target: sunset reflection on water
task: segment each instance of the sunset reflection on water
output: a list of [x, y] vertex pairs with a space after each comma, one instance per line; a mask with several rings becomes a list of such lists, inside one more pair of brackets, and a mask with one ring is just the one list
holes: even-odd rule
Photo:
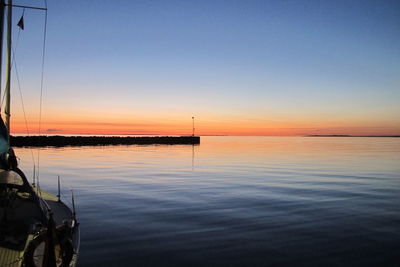
[[[40, 181], [43, 188], [56, 192], [57, 175], [61, 176], [64, 198], [69, 199], [69, 188], [75, 188], [78, 215], [82, 228], [82, 242], [80, 266], [259, 266], [319, 266], [323, 265], [350, 266], [358, 265], [393, 266], [400, 261], [398, 256], [400, 235], [400, 189], [400, 138], [355, 138], [277, 137], [203, 137], [199, 146], [184, 145], [116, 146], [46, 148], [40, 150]], [[33, 168], [30, 148], [20, 148], [15, 150], [28, 177], [32, 177]]]

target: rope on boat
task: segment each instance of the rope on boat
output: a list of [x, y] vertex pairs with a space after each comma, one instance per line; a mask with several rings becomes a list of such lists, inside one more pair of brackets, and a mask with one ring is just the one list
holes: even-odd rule
[[23, 261], [23, 257], [20, 257], [15, 260], [9, 263], [8, 263], [5, 265], [3, 266], [11, 266], [15, 265], [15, 264]]

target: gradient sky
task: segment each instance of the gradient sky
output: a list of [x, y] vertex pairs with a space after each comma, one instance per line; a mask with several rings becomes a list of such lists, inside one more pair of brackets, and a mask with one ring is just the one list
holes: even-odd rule
[[[42, 133], [88, 134], [191, 134], [191, 116], [196, 116], [196, 134], [254, 135], [355, 134], [359, 135], [392, 134], [400, 135], [400, 1], [233, 1], [189, 1], [158, 1], [48, 0], [48, 29], [43, 106]], [[16, 60], [30, 132], [38, 132], [41, 53], [44, 19], [44, 12], [25, 10], [25, 30], [19, 34], [15, 26]], [[26, 132], [15, 72], [13, 82], [12, 131], [17, 134]], [[19, 4], [43, 5], [42, 1], [15, 1]], [[14, 15], [15, 25], [23, 10], [16, 10]]]

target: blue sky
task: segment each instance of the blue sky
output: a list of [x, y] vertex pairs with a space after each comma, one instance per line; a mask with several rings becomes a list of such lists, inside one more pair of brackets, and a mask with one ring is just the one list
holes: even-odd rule
[[[69, 114], [71, 120], [81, 114], [88, 114], [87, 121], [96, 115], [110, 114], [137, 119], [142, 116], [170, 118], [179, 120], [195, 114], [204, 120], [205, 128], [210, 128], [207, 122], [212, 120], [253, 122], [260, 129], [268, 120], [291, 126], [303, 123], [306, 129], [330, 120], [335, 127], [349, 127], [352, 123], [359, 127], [389, 127], [400, 130], [400, 89], [400, 1], [100, 1], [49, 1], [45, 99], [48, 112], [58, 114]], [[40, 61], [43, 15], [40, 11], [25, 11], [26, 30], [21, 35], [18, 47], [17, 60], [28, 99], [36, 99]], [[34, 107], [35, 101], [27, 100]], [[44, 2], [35, 1], [39, 6]]]

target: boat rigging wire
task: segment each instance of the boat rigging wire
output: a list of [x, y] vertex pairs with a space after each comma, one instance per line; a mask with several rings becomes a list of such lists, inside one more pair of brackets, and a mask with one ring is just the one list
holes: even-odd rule
[[[14, 68], [16, 76], [18, 86], [20, 97], [21, 104], [24, 117], [25, 124], [26, 128], [27, 135], [30, 136], [30, 132], [27, 119], [25, 107], [24, 103], [23, 96], [20, 83], [19, 75], [16, 61], [14, 49], [13, 51], [13, 56]], [[35, 159], [34, 155], [33, 150], [34, 149], [30, 148], [32, 158], [34, 166], [35, 166]]]
[[[21, 86], [18, 69], [17, 66], [16, 56], [16, 52], [18, 47], [20, 36], [21, 28], [19, 28], [16, 42], [15, 47], [12, 47], [12, 60], [11, 64], [14, 68], [20, 96], [20, 99], [22, 107], [26, 129], [27, 135], [30, 136], [30, 133], [27, 118], [26, 113]], [[33, 163], [34, 167], [36, 163], [35, 160], [34, 154], [32, 148], [30, 148]], [[25, 11], [25, 9], [23, 9], [22, 16], [23, 18]]]
[[[40, 93], [39, 114], [39, 119], [38, 132], [39, 138], [41, 134], [42, 111], [43, 95], [44, 74], [45, 60], [46, 38], [47, 40], [47, 19], [48, 15], [47, 8], [47, 2], [48, 1], [44, 0], [45, 6], [46, 7], [45, 12], [44, 30], [43, 35], [42, 56], [41, 74]], [[39, 188], [39, 182], [40, 162], [40, 138], [39, 139], [39, 146], [37, 156], [37, 168], [36, 173], [37, 177], [36, 178], [38, 186]], [[39, 189], [40, 194], [41, 196], [41, 192]]]
[[[62, 191], [60, 187], [60, 196], [64, 197], [63, 198], [63, 202], [66, 203], [68, 203], [71, 207], [73, 204], [69, 199], [63, 192], [63, 189]], [[63, 183], [63, 179], [62, 177], [58, 175], [58, 176], [60, 180], [61, 184], [65, 184]], [[68, 187], [66, 188], [70, 190], [70, 191], [74, 189]], [[65, 187], [64, 185], [61, 187]]]
[[[15, 45], [12, 49], [12, 55], [11, 66], [14, 67], [17, 82], [19, 91], [22, 108], [27, 134], [29, 137], [30, 133], [27, 119], [25, 107], [23, 99], [23, 96], [21, 88], [21, 84], [20, 82], [16, 59], [16, 53], [18, 46], [20, 38], [21, 28], [19, 28], [16, 40]], [[34, 155], [33, 150], [34, 149], [30, 148], [32, 160], [35, 167], [35, 163], [36, 164]], [[5, 94], [4, 93], [1, 103], [2, 106], [4, 103], [5, 98]], [[23, 17], [25, 12], [25, 8], [24, 8], [21, 16]], [[8, 14], [5, 15], [8, 16]]]
[[[44, 27], [43, 32], [42, 57], [41, 72], [40, 92], [39, 109], [38, 134], [40, 136], [41, 134], [42, 108], [43, 98], [44, 73], [45, 61], [45, 55], [47, 35], [47, 19], [48, 13], [47, 4], [47, 0], [43, 0], [45, 6], [44, 8], [38, 7], [26, 6], [20, 5], [4, 4], [9, 8], [14, 7], [23, 8], [22, 18], [26, 9], [24, 8], [41, 10], [45, 11]], [[41, 197], [41, 192], [39, 189], [39, 178], [40, 156], [40, 137], [39, 139], [39, 146], [37, 156], [37, 165], [36, 176], [37, 184], [36, 188]], [[20, 84], [19, 80], [18, 71], [16, 70], [18, 85], [20, 92], [21, 100], [23, 108], [24, 116], [25, 121], [27, 129], [27, 133], [29, 136], [29, 131], [26, 116], [25, 110], [22, 98], [22, 92], [20, 88]], [[13, 49], [13, 58], [11, 64], [16, 63], [15, 58], [15, 53]], [[19, 30], [16, 44], [18, 45], [21, 27]], [[0, 104], [2, 105], [4, 101], [4, 95]], [[35, 163], [34, 156], [32, 156], [34, 163], [34, 169], [35, 167]], [[14, 49], [16, 50], [17, 45]], [[33, 179], [35, 182], [35, 177]], [[35, 176], [35, 170], [34, 173]]]
[[[27, 118], [26, 113], [25, 106], [22, 93], [20, 81], [18, 69], [14, 50], [13, 48], [13, 56], [14, 68], [16, 76], [18, 86], [22, 108], [26, 129], [27, 135], [30, 136], [30, 132]], [[34, 156], [32, 151], [32, 154], [32, 159], [34, 164], [35, 164], [35, 160]], [[32, 150], [31, 148], [31, 152]]]

